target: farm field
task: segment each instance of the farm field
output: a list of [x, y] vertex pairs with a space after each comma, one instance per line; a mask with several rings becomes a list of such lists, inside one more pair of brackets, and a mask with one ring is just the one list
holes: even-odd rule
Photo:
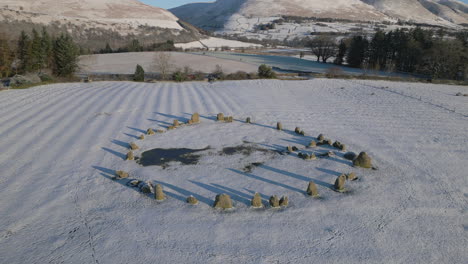
[[[0, 204], [0, 263], [348, 263], [463, 263], [468, 257], [468, 178], [466, 172], [468, 161], [468, 97], [454, 95], [460, 92], [468, 95], [467, 86], [456, 86], [375, 81], [316, 79], [307, 81], [260, 80], [206, 83], [202, 82], [170, 83], [103, 82], [57, 84], [22, 90], [0, 91], [0, 197], [4, 202]], [[167, 163], [167, 167], [141, 165], [125, 159], [131, 141], [141, 148], [133, 153], [139, 158], [146, 150], [178, 148], [204, 149], [195, 164]], [[343, 152], [328, 146], [305, 147], [320, 134], [346, 144], [348, 151], [369, 153], [375, 169], [354, 168]], [[133, 179], [161, 184], [167, 196], [166, 201], [158, 202], [129, 183]], [[166, 130], [175, 119], [186, 123], [194, 112], [200, 113], [201, 123], [138, 139], [149, 128]], [[221, 193], [230, 194], [235, 208], [229, 211], [212, 209], [215, 196]], [[346, 182], [346, 193], [333, 191], [334, 181], [340, 174], [354, 172], [360, 179]], [[319, 159], [306, 161], [285, 152], [287, 146], [297, 146], [300, 151], [318, 155]], [[289, 206], [274, 210], [267, 205], [271, 195], [288, 196]], [[250, 200], [255, 192], [259, 192], [266, 207], [262, 209], [250, 209]], [[321, 198], [310, 198], [305, 191], [310, 180], [316, 183]], [[217, 113], [235, 117], [233, 123], [215, 122]], [[121, 180], [113, 179], [116, 170], [127, 171], [131, 177]], [[196, 206], [187, 204], [185, 200], [191, 194], [200, 201]], [[305, 136], [294, 133], [295, 126], [304, 129]], [[247, 145], [252, 151], [230, 151]], [[319, 157], [329, 151], [337, 152], [333, 157]], [[282, 123], [284, 131], [276, 130], [277, 121]], [[244, 123], [251, 116], [252, 124]]]

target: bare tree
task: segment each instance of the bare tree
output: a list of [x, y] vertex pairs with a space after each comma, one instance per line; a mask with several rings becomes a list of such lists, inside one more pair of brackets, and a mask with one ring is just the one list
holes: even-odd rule
[[335, 39], [329, 36], [317, 36], [319, 37], [315, 38], [309, 42], [309, 46], [311, 49], [312, 53], [316, 56], [317, 56], [317, 62], [319, 62], [322, 58], [322, 62], [326, 63], [328, 59], [335, 55], [336, 51], [336, 43]]
[[157, 52], [154, 57], [153, 62], [153, 67], [156, 72], [160, 73], [162, 79], [164, 80], [168, 79], [168, 77], [170, 73], [173, 66], [170, 61], [171, 61], [171, 53], [169, 52]]

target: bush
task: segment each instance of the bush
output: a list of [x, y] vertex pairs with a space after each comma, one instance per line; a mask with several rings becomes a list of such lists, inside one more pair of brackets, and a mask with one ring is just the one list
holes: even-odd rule
[[220, 65], [216, 65], [216, 67], [213, 73], [212, 72], [212, 76], [216, 79], [221, 80], [225, 79], [225, 75], [223, 70], [221, 66]]
[[272, 68], [264, 64], [263, 64], [259, 66], [258, 72], [258, 76], [259, 78], [272, 79], [276, 78], [276, 74], [272, 69]]
[[232, 73], [227, 75], [226, 78], [228, 80], [244, 80], [251, 79], [248, 73], [241, 71], [237, 71], [236, 73]]
[[184, 72], [183, 72], [179, 69], [173, 73], [172, 78], [174, 81], [179, 82], [187, 81], [188, 79], [188, 75]]
[[134, 76], [134, 79], [133, 80], [137, 82], [143, 82], [145, 79], [145, 72], [143, 68], [141, 67], [143, 66], [137, 65], [136, 68]]
[[344, 75], [344, 73], [342, 69], [337, 67], [331, 67], [326, 70], [325, 74], [327, 78], [336, 78], [336, 77]]

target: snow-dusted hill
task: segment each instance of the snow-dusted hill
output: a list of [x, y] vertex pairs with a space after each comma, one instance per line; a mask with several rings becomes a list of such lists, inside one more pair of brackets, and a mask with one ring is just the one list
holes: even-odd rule
[[124, 45], [131, 41], [126, 36], [136, 36], [141, 42], [146, 44], [171, 40], [178, 42], [188, 42], [198, 40], [200, 36], [197, 30], [189, 25], [181, 25], [178, 18], [166, 10], [144, 4], [137, 0], [7, 0], [0, 0], [0, 33], [15, 39], [21, 30], [30, 31], [32, 27], [40, 28], [45, 25], [53, 34], [66, 31], [70, 32], [78, 41], [95, 48], [103, 48], [108, 41], [115, 47]]
[[453, 0], [426, 0], [422, 1], [414, 0], [338, 0], [334, 1], [320, 0], [278, 0], [274, 1], [264, 0], [219, 0], [213, 3], [196, 3], [186, 5], [169, 10], [180, 18], [200, 27], [209, 28], [226, 28], [232, 30], [246, 27], [246, 20], [255, 19], [260, 22], [269, 18], [283, 16], [319, 17], [367, 21], [394, 21], [401, 20], [452, 27], [456, 24], [468, 23], [467, 5]]
[[[465, 263], [468, 258], [468, 202], [466, 166], [468, 162], [468, 97], [456, 97], [457, 92], [468, 93], [467, 87], [416, 83], [317, 79], [309, 81], [252, 81], [208, 83], [156, 83], [106, 82], [57, 84], [25, 90], [0, 91], [0, 264], [44, 263], [193, 263], [197, 264], [292, 263], [296, 264], [327, 263]], [[320, 133], [346, 144], [351, 151], [368, 151], [379, 170], [355, 169], [339, 150], [334, 157], [305, 161], [294, 155], [271, 155], [271, 151], [282, 150], [293, 144], [305, 152], [323, 153], [333, 149], [326, 146], [313, 149], [304, 147]], [[124, 159], [130, 141], [142, 147], [135, 155], [152, 148], [212, 148], [194, 165], [173, 164], [165, 170], [156, 166], [144, 167]], [[116, 169], [130, 172], [130, 178], [162, 184], [168, 199], [160, 203], [128, 184], [129, 180], [111, 180]], [[255, 192], [260, 192], [265, 205], [270, 195], [289, 195], [289, 207], [282, 209], [252, 209], [249, 202]], [[201, 124], [183, 127], [139, 140], [138, 136], [148, 128], [163, 129], [175, 119], [185, 121], [197, 110], [201, 115]], [[225, 156], [217, 153], [225, 147], [237, 146], [247, 140], [270, 152]], [[236, 209], [228, 213], [214, 210], [211, 206], [217, 193], [231, 194]], [[337, 193], [330, 188], [339, 174], [356, 172], [360, 180], [346, 183], [348, 193]], [[305, 191], [310, 180], [317, 184], [321, 199], [308, 198]], [[217, 123], [213, 119], [219, 111], [235, 117], [235, 123]], [[184, 201], [191, 194], [201, 202], [196, 206], [190, 206]], [[306, 136], [299, 136], [292, 131], [297, 125], [306, 131]], [[287, 130], [280, 133], [274, 127], [279, 120]], [[250, 170], [245, 165], [262, 161]], [[250, 115], [253, 125], [243, 122]]]

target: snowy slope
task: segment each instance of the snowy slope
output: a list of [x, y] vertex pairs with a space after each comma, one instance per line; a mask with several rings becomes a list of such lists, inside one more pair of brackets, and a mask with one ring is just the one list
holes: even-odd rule
[[399, 19], [403, 20], [451, 27], [455, 24], [468, 23], [468, 18], [466, 10], [467, 5], [460, 2], [448, 0], [427, 0], [423, 1], [413, 0], [340, 0], [336, 1], [314, 0], [278, 0], [274, 1], [264, 0], [219, 0], [213, 3], [197, 3], [184, 5], [170, 10], [178, 17], [195, 25], [206, 28], [226, 28], [234, 31], [239, 28], [246, 28], [245, 20], [252, 19], [258, 19], [257, 23], [268, 18], [277, 17], [283, 15], [293, 16], [330, 18], [371, 21], [395, 21]]
[[[423, 84], [315, 79], [311, 81], [252, 81], [213, 83], [163, 83], [155, 84], [116, 82], [84, 84], [59, 84], [24, 90], [0, 91], [0, 193], [0, 263], [464, 263], [468, 256], [467, 179], [466, 175], [468, 114], [467, 97], [455, 97], [456, 92], [468, 93], [467, 87]], [[379, 170], [373, 171], [353, 168], [342, 156], [307, 162], [291, 155], [270, 157], [261, 154], [246, 160], [238, 156], [224, 157], [213, 154], [200, 159], [200, 165], [184, 166], [174, 164], [166, 170], [156, 167], [143, 167], [123, 160], [128, 142], [136, 141], [144, 150], [156, 147], [213, 147], [213, 153], [224, 146], [234, 146], [248, 140], [268, 149], [284, 148], [288, 145], [303, 146], [320, 132], [343, 142], [353, 151], [368, 151]], [[109, 179], [116, 169], [128, 170], [133, 178], [161, 183], [169, 198], [161, 204], [119, 181]], [[175, 118], [185, 120], [196, 110], [202, 115], [202, 124], [181, 128], [139, 141], [135, 138], [149, 128], [164, 128]], [[284, 210], [249, 209], [249, 199], [255, 191], [261, 192], [265, 203], [269, 195], [289, 195], [291, 205]], [[349, 192], [342, 195], [329, 189], [339, 173], [356, 171], [361, 179], [347, 184]], [[233, 212], [223, 213], [209, 208], [215, 196], [219, 192], [230, 193], [237, 208]], [[237, 121], [232, 124], [217, 124], [212, 119], [219, 111], [242, 120], [250, 115], [256, 124], [248, 125]], [[317, 183], [322, 199], [311, 199], [303, 193], [310, 179]], [[306, 137], [297, 136], [290, 131], [278, 132], [273, 127], [280, 120], [289, 131], [298, 125], [306, 131]], [[242, 170], [246, 162], [252, 162], [261, 159], [265, 163], [249, 173]], [[185, 198], [191, 194], [199, 198], [200, 204], [195, 207], [186, 205]]]

